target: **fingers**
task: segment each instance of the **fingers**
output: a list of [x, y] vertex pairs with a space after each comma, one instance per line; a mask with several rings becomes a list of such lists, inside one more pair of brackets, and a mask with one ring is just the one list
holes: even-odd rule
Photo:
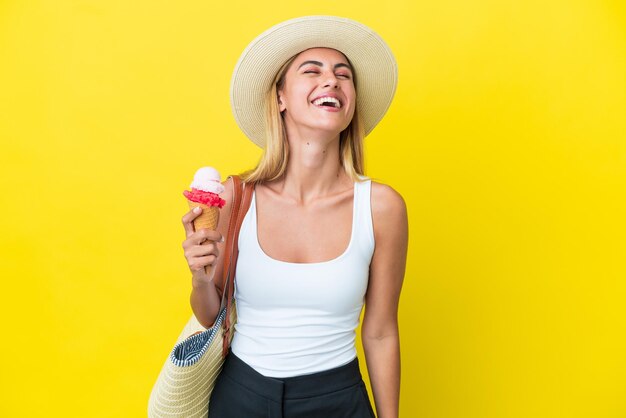
[[193, 222], [202, 212], [201, 208], [197, 207], [183, 215], [182, 221], [185, 231], [186, 237], [182, 245], [188, 265], [194, 276], [203, 281], [210, 280], [213, 265], [216, 263], [219, 256], [218, 242], [224, 242], [223, 236], [218, 231], [207, 229], [201, 229], [196, 232]]
[[184, 250], [185, 257], [189, 259], [189, 258], [202, 256], [211, 255], [219, 256], [219, 250], [217, 246], [214, 242], [210, 241], [206, 241], [201, 244], [191, 244], [184, 246]]
[[212, 243], [217, 242], [223, 242], [223, 237], [219, 232], [212, 230], [204, 229], [200, 230], [189, 235], [183, 243], [183, 248], [189, 248], [195, 245], [200, 245], [208, 241]]
[[182, 221], [185, 231], [187, 238], [196, 231], [195, 230], [193, 224], [193, 220], [197, 218], [202, 212], [202, 207], [196, 207], [188, 212], [183, 216]]
[[219, 256], [219, 250], [216, 244], [210, 241], [207, 241], [201, 244], [192, 245], [185, 249], [185, 256], [189, 258], [190, 257], [196, 257], [201, 256], [212, 255]]
[[198, 240], [198, 244], [200, 244], [205, 241], [207, 240], [217, 242], [223, 242], [223, 238], [222, 236], [218, 231], [206, 229], [202, 229], [198, 231], [195, 234], [194, 238]]
[[206, 243], [202, 245], [196, 245], [185, 251], [185, 255], [189, 267], [192, 272], [204, 272], [205, 267], [214, 265], [219, 257], [219, 251], [214, 243]]
[[[210, 240], [205, 237], [210, 236], [215, 237], [215, 231], [206, 230], [202, 230], [195, 233], [189, 238], [183, 242], [184, 254], [190, 269], [193, 273], [204, 273], [205, 267], [214, 265], [216, 262], [220, 254], [219, 249], [215, 240]], [[217, 236], [221, 236], [218, 232]], [[197, 243], [201, 240], [201, 244]]]
[[217, 259], [217, 257], [213, 255], [208, 255], [210, 256], [200, 257], [194, 258], [192, 262], [189, 265], [190, 270], [193, 272], [204, 272], [206, 267], [214, 264]]
[[[202, 214], [202, 207], [195, 207], [184, 215], [182, 219], [183, 225], [185, 229], [185, 236], [189, 238], [197, 231], [193, 225], [193, 221]], [[208, 231], [207, 235], [202, 235], [203, 239], [208, 239], [214, 241], [224, 242], [222, 236], [219, 232], [213, 231], [206, 229], [202, 229], [198, 232], [204, 231]], [[196, 243], [199, 244], [204, 240], [201, 240]], [[200, 236], [197, 237], [200, 238]]]

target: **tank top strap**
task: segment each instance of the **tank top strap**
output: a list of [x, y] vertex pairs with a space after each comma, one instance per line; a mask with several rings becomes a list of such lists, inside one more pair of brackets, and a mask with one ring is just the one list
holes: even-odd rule
[[354, 236], [356, 242], [359, 246], [359, 250], [367, 257], [371, 257], [375, 245], [371, 207], [371, 181], [369, 178], [362, 176], [363, 181], [355, 183], [354, 199], [355, 199], [354, 206], [355, 210], [353, 216], [356, 216], [352, 227], [356, 228]]

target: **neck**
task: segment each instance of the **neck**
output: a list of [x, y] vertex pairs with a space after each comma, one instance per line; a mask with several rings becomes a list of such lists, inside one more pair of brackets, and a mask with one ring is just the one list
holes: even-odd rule
[[282, 193], [300, 203], [306, 203], [317, 198], [327, 196], [342, 190], [351, 185], [352, 181], [345, 172], [340, 162], [339, 133], [333, 137], [313, 136], [302, 137], [298, 136], [289, 136], [289, 156], [285, 174], [281, 182]]

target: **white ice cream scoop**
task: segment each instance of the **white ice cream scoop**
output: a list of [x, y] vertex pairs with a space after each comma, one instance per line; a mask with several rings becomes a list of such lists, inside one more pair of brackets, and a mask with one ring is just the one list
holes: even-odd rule
[[211, 167], [202, 167], [196, 171], [195, 175], [190, 187], [207, 192], [215, 193], [219, 195], [225, 190], [223, 185], [221, 183], [221, 177], [219, 173], [215, 168]]

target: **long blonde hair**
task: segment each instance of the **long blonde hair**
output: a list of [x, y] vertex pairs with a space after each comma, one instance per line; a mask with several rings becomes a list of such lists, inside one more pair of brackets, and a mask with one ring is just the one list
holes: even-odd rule
[[[277, 73], [270, 89], [266, 94], [264, 106], [265, 114], [265, 144], [264, 151], [256, 168], [240, 174], [243, 181], [250, 182], [257, 182], [272, 181], [282, 177], [286, 170], [289, 153], [289, 146], [283, 118], [278, 105], [278, 91], [283, 88], [286, 74], [296, 55], [283, 64]], [[359, 112], [359, 107], [355, 106], [354, 115], [348, 127], [340, 133], [340, 153], [341, 163], [347, 175], [355, 181], [361, 181], [358, 175], [364, 175], [364, 166], [363, 147], [364, 129]], [[355, 85], [357, 80], [353, 78]]]

